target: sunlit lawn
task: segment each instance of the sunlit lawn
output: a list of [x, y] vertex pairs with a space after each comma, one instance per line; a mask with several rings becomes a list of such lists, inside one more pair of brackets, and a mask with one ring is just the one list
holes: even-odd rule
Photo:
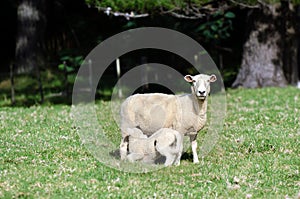
[[[196, 165], [191, 162], [190, 155], [185, 155], [180, 166], [167, 168], [150, 173], [142, 174], [124, 173], [107, 167], [96, 160], [82, 145], [76, 132], [76, 124], [72, 123], [70, 116], [70, 106], [61, 105], [43, 106], [33, 106], [29, 108], [13, 107], [0, 108], [0, 198], [163, 198], [284, 198], [297, 198], [300, 188], [300, 89], [291, 88], [275, 88], [244, 90], [231, 90], [227, 92], [227, 113], [225, 125], [218, 142], [213, 151]], [[117, 125], [112, 121], [106, 102], [98, 101], [97, 105], [100, 111], [99, 115], [104, 115], [108, 117], [99, 117], [116, 141], [120, 138], [116, 136]]]

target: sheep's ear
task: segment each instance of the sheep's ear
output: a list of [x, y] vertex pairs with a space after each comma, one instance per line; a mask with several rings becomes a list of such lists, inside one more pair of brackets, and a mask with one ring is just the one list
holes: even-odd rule
[[193, 76], [189, 75], [187, 75], [184, 77], [185, 81], [189, 82], [193, 82], [194, 80], [193, 81]]
[[215, 82], [217, 79], [216, 74], [215, 76], [214, 74], [210, 76], [210, 80], [208, 81], [212, 82]]

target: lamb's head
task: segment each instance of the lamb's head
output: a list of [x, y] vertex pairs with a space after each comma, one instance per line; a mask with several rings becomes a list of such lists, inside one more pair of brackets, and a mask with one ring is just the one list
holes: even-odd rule
[[143, 133], [140, 129], [136, 128], [128, 128], [126, 129], [128, 134], [133, 137], [138, 138], [146, 138], [148, 137], [144, 134]]
[[192, 91], [199, 100], [205, 100], [208, 95], [209, 95], [210, 91], [210, 83], [214, 82], [217, 80], [216, 75], [212, 75], [201, 74], [193, 76], [189, 75], [186, 75], [184, 78], [186, 81], [192, 83]]

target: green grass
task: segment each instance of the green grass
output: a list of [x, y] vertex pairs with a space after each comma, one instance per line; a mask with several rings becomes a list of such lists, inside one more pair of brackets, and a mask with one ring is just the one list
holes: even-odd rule
[[[251, 198], [297, 198], [300, 188], [300, 89], [290, 88], [271, 88], [247, 90], [229, 90], [227, 94], [227, 114], [224, 128], [220, 135], [219, 140], [213, 151], [196, 165], [191, 162], [190, 155], [186, 155], [183, 159], [180, 166], [162, 169], [152, 173], [140, 174], [125, 173], [107, 167], [96, 160], [80, 142], [76, 129], [70, 117], [70, 106], [62, 105], [22, 107], [8, 107], [0, 108], [0, 198], [156, 198], [245, 198], [251, 196]], [[113, 122], [107, 107], [107, 102], [99, 101], [97, 105], [99, 113], [99, 119], [112, 140], [119, 141], [116, 124]]]

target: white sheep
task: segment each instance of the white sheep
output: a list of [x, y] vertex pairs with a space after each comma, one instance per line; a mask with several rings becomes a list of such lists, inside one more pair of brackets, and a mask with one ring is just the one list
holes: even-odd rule
[[130, 161], [133, 162], [138, 160], [142, 161], [146, 163], [153, 163], [163, 155], [166, 159], [164, 165], [169, 166], [173, 164], [180, 165], [180, 159], [182, 154], [183, 148], [183, 138], [182, 134], [174, 130], [166, 128], [162, 128], [156, 132], [148, 138], [143, 133], [140, 129], [135, 128], [131, 129], [126, 129], [129, 134], [128, 136], [124, 138], [124, 143], [128, 148], [128, 154], [126, 158]]
[[120, 125], [122, 136], [120, 147], [120, 153], [121, 159], [125, 159], [127, 154], [127, 147], [125, 142], [124, 144], [124, 138], [128, 135], [127, 128], [140, 128], [147, 136], [151, 135], [158, 130], [162, 128], [170, 128], [190, 137], [193, 155], [193, 163], [199, 163], [197, 152], [197, 143], [196, 139], [199, 130], [203, 128], [206, 122], [207, 102], [207, 97], [210, 92], [210, 83], [216, 81], [217, 79], [215, 75], [210, 75], [200, 74], [195, 76], [187, 75], [183, 78], [188, 82], [191, 83], [192, 94], [176, 95], [170, 95], [158, 93], [148, 94], [137, 94], [129, 97], [121, 104], [121, 123]]

